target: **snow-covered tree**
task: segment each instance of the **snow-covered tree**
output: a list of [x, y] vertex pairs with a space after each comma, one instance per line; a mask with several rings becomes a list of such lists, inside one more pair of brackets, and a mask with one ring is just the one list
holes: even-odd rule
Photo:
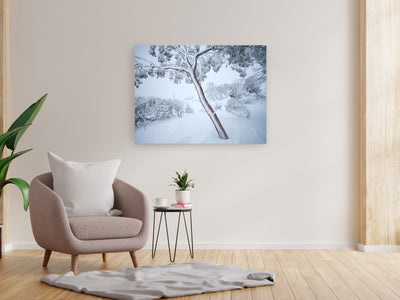
[[155, 97], [135, 97], [135, 126], [137, 127], [144, 126], [148, 123], [153, 121], [160, 120], [175, 118], [180, 118], [186, 113], [193, 113], [193, 110], [190, 105], [180, 100], [176, 99], [166, 99]]
[[241, 118], [248, 118], [250, 117], [250, 113], [249, 111], [242, 102], [238, 101], [233, 98], [229, 99], [231, 100], [228, 100], [225, 107], [227, 112], [231, 113]]
[[168, 45], [164, 46], [160, 45], [149, 46], [149, 54], [157, 59], [157, 62], [152, 62], [136, 56], [135, 65], [135, 86], [139, 87], [147, 77], [163, 78], [167, 78], [177, 84], [184, 82], [194, 85], [200, 102], [211, 120], [220, 138], [225, 139], [229, 138], [216, 113], [206, 98], [203, 88], [201, 84], [207, 76], [207, 73], [212, 70], [217, 73], [224, 65], [229, 66], [243, 77], [247, 75], [246, 71], [250, 66], [257, 65], [260, 70], [266, 70], [266, 46], [206, 46]]

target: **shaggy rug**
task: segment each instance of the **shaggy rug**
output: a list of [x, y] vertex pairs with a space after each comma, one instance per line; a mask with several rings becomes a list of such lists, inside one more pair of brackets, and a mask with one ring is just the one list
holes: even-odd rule
[[158, 266], [144, 266], [136, 268], [128, 268], [117, 271], [100, 271], [84, 272], [75, 276], [71, 271], [63, 275], [51, 274], [42, 278], [41, 281], [50, 285], [79, 292], [108, 298], [126, 300], [142, 300], [175, 297], [237, 289], [242, 289], [246, 287], [255, 287], [274, 284], [276, 276], [272, 273], [243, 268], [227, 265], [219, 265], [211, 263], [201, 262], [192, 262], [190, 263], [174, 264]]

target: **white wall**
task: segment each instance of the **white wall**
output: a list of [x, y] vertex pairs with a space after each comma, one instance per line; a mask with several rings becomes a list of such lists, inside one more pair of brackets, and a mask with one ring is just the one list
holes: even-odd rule
[[[338, 0], [304, 0], [200, 1], [174, 0], [168, 1], [112, 0], [12, 0], [11, 31], [11, 120], [46, 91], [50, 94], [40, 114], [19, 145], [19, 149], [34, 147], [34, 151], [14, 163], [11, 174], [30, 180], [36, 175], [49, 170], [46, 152], [52, 151], [69, 160], [90, 161], [120, 157], [122, 161], [118, 176], [144, 191], [150, 198], [161, 195], [173, 198], [173, 188], [168, 185], [175, 169], [182, 170], [186, 168], [197, 181], [197, 187], [193, 190], [195, 237], [197, 245], [264, 247], [288, 245], [319, 246], [327, 244], [333, 247], [349, 246], [357, 243], [358, 153], [358, 1]], [[268, 48], [267, 141], [267, 145], [134, 145], [133, 104], [134, 44], [266, 44]], [[28, 213], [24, 212], [19, 194], [13, 189], [11, 211], [11, 238], [16, 247], [33, 242]]]

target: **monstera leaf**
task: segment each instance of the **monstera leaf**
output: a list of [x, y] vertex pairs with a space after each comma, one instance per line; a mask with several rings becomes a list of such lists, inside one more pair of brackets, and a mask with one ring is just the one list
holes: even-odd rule
[[40, 110], [48, 94], [46, 94], [34, 103], [23, 112], [10, 127], [6, 133], [0, 135], [0, 154], [2, 156], [5, 146], [11, 150], [11, 155], [4, 157], [0, 160], [0, 195], [5, 185], [10, 184], [16, 185], [20, 190], [23, 196], [24, 208], [25, 212], [28, 208], [29, 202], [28, 193], [29, 195], [29, 184], [21, 178], [12, 178], [6, 179], [9, 167], [12, 161], [16, 158], [32, 150], [33, 149], [29, 149], [15, 153], [14, 154], [17, 144], [24, 133], [31, 124]]

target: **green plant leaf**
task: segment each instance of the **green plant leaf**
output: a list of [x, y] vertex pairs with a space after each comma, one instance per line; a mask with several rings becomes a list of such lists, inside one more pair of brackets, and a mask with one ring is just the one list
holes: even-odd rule
[[[10, 131], [18, 127], [19, 127], [23, 126], [32, 122], [38, 113], [44, 102], [47, 97], [47, 93], [38, 100], [38, 101], [34, 103], [23, 112], [10, 127], [8, 131]], [[25, 128], [7, 140], [6, 145], [10, 150], [14, 151], [16, 147], [18, 142], [27, 128]]]
[[17, 127], [13, 129], [8, 131], [0, 136], [0, 155], [2, 154], [6, 143], [8, 139], [14, 135], [19, 131], [28, 128], [31, 124], [31, 123], [23, 126]]
[[33, 148], [18, 152], [10, 156], [4, 158], [0, 160], [0, 181], [6, 180], [5, 179], [9, 164], [16, 158], [25, 153], [32, 150], [32, 149]]
[[178, 180], [180, 183], [181, 179], [181, 175], [176, 171], [175, 171], [178, 177]]
[[185, 185], [187, 181], [188, 175], [187, 171], [186, 173], [185, 171], [182, 176], [182, 184]]
[[29, 184], [25, 181], [23, 179], [17, 178], [9, 178], [11, 179], [4, 180], [0, 182], [0, 195], [4, 186], [8, 184], [13, 184], [17, 186], [20, 190], [22, 194], [23, 198], [24, 210], [27, 211], [29, 204]]

